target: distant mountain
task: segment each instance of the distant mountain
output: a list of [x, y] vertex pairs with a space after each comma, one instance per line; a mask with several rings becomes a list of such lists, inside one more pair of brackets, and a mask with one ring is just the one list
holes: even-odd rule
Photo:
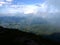
[[27, 27], [27, 25], [40, 24], [47, 24], [48, 22], [44, 19], [40, 17], [38, 18], [39, 17], [27, 16], [23, 17], [17, 16], [1, 16], [0, 19], [0, 24], [15, 24], [13, 23], [18, 24], [26, 25]]
[[[11, 28], [15, 28], [20, 29], [24, 31], [33, 32], [33, 33], [37, 33], [41, 31], [43, 31], [41, 33], [45, 31], [47, 31], [47, 30], [49, 26], [49, 24], [47, 20], [42, 18], [43, 17], [38, 17], [30, 15], [28, 16], [21, 16], [23, 17], [17, 16], [0, 16], [0, 25], [6, 27]], [[42, 27], [43, 27], [43, 28], [42, 29]], [[25, 30], [25, 29], [26, 29], [27, 30]]]
[[49, 18], [46, 19], [41, 17], [35, 16], [34, 17], [31, 13], [31, 15], [23, 16], [24, 15], [20, 16], [22, 15], [18, 16], [0, 16], [0, 25], [4, 27], [10, 28], [21, 29], [22, 31], [31, 32], [38, 34], [50, 34], [54, 32], [60, 32], [60, 28], [53, 24], [52, 22], [55, 22], [53, 20], [55, 19]]

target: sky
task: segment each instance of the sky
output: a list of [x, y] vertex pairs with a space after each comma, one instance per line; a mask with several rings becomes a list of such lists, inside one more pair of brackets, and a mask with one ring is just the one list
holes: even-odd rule
[[10, 14], [8, 13], [13, 14], [19, 13], [22, 14], [31, 14], [35, 15], [39, 14], [45, 16], [48, 14], [53, 13], [53, 14], [58, 13], [60, 12], [60, 7], [59, 3], [60, 5], [60, 0], [0, 0], [0, 14]]

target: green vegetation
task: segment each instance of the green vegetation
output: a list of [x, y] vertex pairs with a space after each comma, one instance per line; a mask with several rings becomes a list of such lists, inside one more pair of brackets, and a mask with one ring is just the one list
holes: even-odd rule
[[53, 25], [50, 23], [45, 19], [40, 18], [39, 16], [39, 18], [37, 17], [32, 18], [34, 17], [30, 18], [32, 17], [25, 18], [27, 17], [23, 18], [25, 17], [20, 18], [22, 17], [0, 17], [0, 25], [4, 27], [11, 28], [19, 29], [23, 31], [30, 32], [37, 34], [50, 34], [54, 32], [60, 32], [60, 27], [55, 26], [58, 24], [54, 25]]
[[54, 32], [59, 32], [59, 28], [56, 27], [56, 26], [49, 24], [36, 24], [30, 25], [24, 24], [26, 25], [14, 23], [9, 23], [11, 24], [2, 25], [8, 28], [12, 28], [19, 29], [23, 31], [30, 32], [38, 34], [50, 34]]

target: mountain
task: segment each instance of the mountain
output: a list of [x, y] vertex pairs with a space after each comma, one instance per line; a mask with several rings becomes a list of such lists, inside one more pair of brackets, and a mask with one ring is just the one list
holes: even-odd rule
[[[50, 34], [55, 32], [60, 32], [60, 29], [59, 26], [56, 25], [59, 24], [59, 21], [57, 19], [58, 23], [56, 24], [56, 23], [54, 23], [56, 21], [57, 18], [56, 19], [52, 17], [54, 17], [54, 15], [52, 15], [50, 14], [51, 16], [47, 18], [39, 17], [39, 16], [35, 16], [31, 14], [30, 15], [27, 15], [25, 16], [25, 15], [18, 15], [18, 16], [3, 16], [2, 15], [0, 16], [0, 26], [7, 27], [7, 28], [15, 28], [15, 29], [19, 29], [26, 32], [32, 32], [36, 34]], [[56, 17], [56, 15], [55, 16]], [[51, 17], [51, 16], [53, 16]], [[10, 15], [10, 14], [9, 14]], [[17, 15], [17, 14], [16, 15]], [[58, 17], [58, 16], [57, 16]]]
[[[0, 26], [0, 45], [4, 45], [5, 44], [5, 45], [60, 45], [60, 41], [58, 42], [56, 40], [53, 39], [51, 39], [47, 37], [53, 37], [53, 38], [56, 38], [54, 37], [56, 35], [57, 37], [59, 37], [60, 40], [60, 37], [58, 35], [60, 35], [60, 34], [57, 34], [57, 33], [53, 35], [52, 33], [51, 36], [50, 35], [47, 35], [47, 36], [46, 35], [36, 35], [37, 34], [31, 33], [31, 32], [29, 33], [29, 32], [23, 32], [24, 31], [18, 30], [18, 29], [12, 29], [12, 28], [4, 28], [4, 27]], [[57, 35], [56, 34], [57, 34]]]

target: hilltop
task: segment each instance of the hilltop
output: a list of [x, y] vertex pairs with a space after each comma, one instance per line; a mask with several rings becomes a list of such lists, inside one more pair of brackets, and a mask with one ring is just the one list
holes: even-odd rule
[[[6, 28], [0, 26], [0, 45], [2, 44], [3, 45], [3, 44], [10, 45], [59, 45], [60, 43], [60, 42], [58, 42], [49, 38], [47, 37], [49, 36], [44, 35], [46, 36], [42, 35], [37, 35], [30, 32], [31, 33], [27, 32], [24, 32], [20, 30], [16, 29]], [[53, 38], [53, 35], [52, 36]]]

